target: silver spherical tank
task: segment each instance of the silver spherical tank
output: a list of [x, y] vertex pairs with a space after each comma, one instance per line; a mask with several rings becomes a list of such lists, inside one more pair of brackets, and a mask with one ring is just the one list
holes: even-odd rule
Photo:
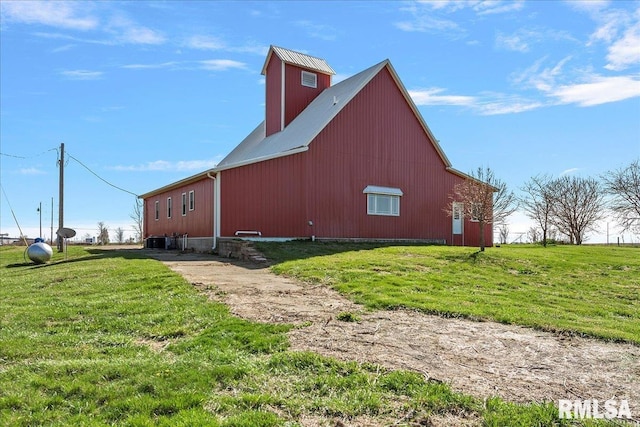
[[43, 242], [38, 242], [29, 246], [27, 250], [27, 254], [29, 258], [32, 261], [37, 264], [42, 264], [48, 262], [51, 258], [53, 254], [52, 248], [47, 244]]

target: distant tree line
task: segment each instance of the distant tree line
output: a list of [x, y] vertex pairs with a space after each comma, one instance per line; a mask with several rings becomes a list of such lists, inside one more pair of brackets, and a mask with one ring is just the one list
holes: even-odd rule
[[529, 230], [529, 238], [535, 242], [540, 241], [545, 247], [550, 240], [555, 240], [558, 235], [563, 236], [572, 244], [580, 245], [586, 240], [587, 232], [596, 230], [597, 222], [605, 218], [607, 208], [612, 212], [623, 231], [640, 232], [640, 161], [636, 160], [626, 167], [607, 172], [598, 179], [590, 177], [565, 176], [554, 178], [547, 175], [539, 175], [532, 178], [521, 187], [522, 195], [519, 200], [528, 217], [535, 221], [537, 229]]
[[636, 159], [627, 166], [619, 169], [606, 172], [598, 178], [589, 177], [567, 176], [554, 177], [547, 175], [534, 176], [521, 187], [521, 196], [517, 197], [510, 191], [502, 180], [498, 179], [490, 168], [479, 168], [461, 183], [455, 185], [445, 210], [451, 216], [454, 203], [462, 202], [463, 214], [478, 221], [480, 230], [480, 250], [485, 249], [484, 234], [485, 225], [496, 224], [500, 233], [499, 239], [501, 243], [506, 243], [509, 232], [506, 222], [507, 218], [521, 206], [527, 215], [537, 225], [529, 230], [528, 237], [534, 242], [541, 242], [545, 247], [549, 241], [556, 241], [562, 236], [571, 244], [579, 245], [586, 241], [588, 231], [596, 230], [597, 223], [606, 217], [607, 210], [611, 211], [622, 230], [640, 233], [640, 159]]

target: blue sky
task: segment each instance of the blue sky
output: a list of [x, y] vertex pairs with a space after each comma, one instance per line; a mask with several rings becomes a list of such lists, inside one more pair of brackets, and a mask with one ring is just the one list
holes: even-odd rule
[[[0, 61], [0, 112], [1, 165], [0, 232], [19, 235], [9, 204], [25, 234], [35, 238], [39, 233], [38, 203], [43, 203], [43, 235], [50, 237], [51, 197], [54, 201], [54, 232], [57, 227], [58, 175], [56, 150], [63, 141], [68, 155], [65, 170], [65, 226], [77, 229], [79, 236], [97, 235], [97, 221], [131, 230], [134, 196], [106, 184], [94, 175], [137, 195], [213, 167], [264, 118], [264, 79], [260, 73], [270, 44], [324, 58], [336, 70], [335, 83], [388, 57], [455, 168], [466, 172], [487, 165], [515, 191], [535, 174], [594, 176], [622, 167], [640, 156], [640, 1], [584, 2], [540, 1], [317, 2], [109, 1], [45, 2], [1, 1]], [[523, 215], [515, 215], [510, 225], [512, 239], [530, 226]], [[602, 233], [589, 241], [603, 241]]]

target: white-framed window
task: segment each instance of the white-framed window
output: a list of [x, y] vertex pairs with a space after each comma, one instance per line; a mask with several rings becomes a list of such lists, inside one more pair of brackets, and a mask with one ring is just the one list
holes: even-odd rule
[[167, 218], [171, 218], [172, 216], [172, 199], [173, 198], [169, 197], [167, 199]]
[[400, 215], [400, 197], [404, 194], [401, 190], [397, 188], [368, 185], [362, 192], [367, 195], [367, 215], [398, 216]]
[[191, 190], [189, 193], [189, 211], [191, 211], [195, 210], [195, 194], [194, 190]]
[[155, 219], [156, 221], [159, 220], [160, 212], [160, 203], [159, 201], [155, 201]]
[[471, 206], [471, 210], [470, 221], [474, 222], [478, 222], [482, 213], [482, 205], [479, 203], [473, 203]]
[[182, 216], [186, 216], [187, 212], [187, 195], [186, 193], [182, 193]]
[[310, 87], [313, 88], [317, 88], [317, 74], [306, 71], [302, 71], [301, 74], [301, 82], [302, 86]]

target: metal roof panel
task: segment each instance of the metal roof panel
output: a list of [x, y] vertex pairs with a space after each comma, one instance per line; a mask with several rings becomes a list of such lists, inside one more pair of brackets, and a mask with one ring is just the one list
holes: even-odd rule
[[272, 45], [267, 56], [265, 63], [262, 70], [262, 74], [264, 75], [266, 71], [266, 67], [268, 63], [272, 53], [275, 53], [283, 62], [316, 71], [331, 75], [335, 75], [335, 72], [324, 59], [319, 58], [298, 52]]

